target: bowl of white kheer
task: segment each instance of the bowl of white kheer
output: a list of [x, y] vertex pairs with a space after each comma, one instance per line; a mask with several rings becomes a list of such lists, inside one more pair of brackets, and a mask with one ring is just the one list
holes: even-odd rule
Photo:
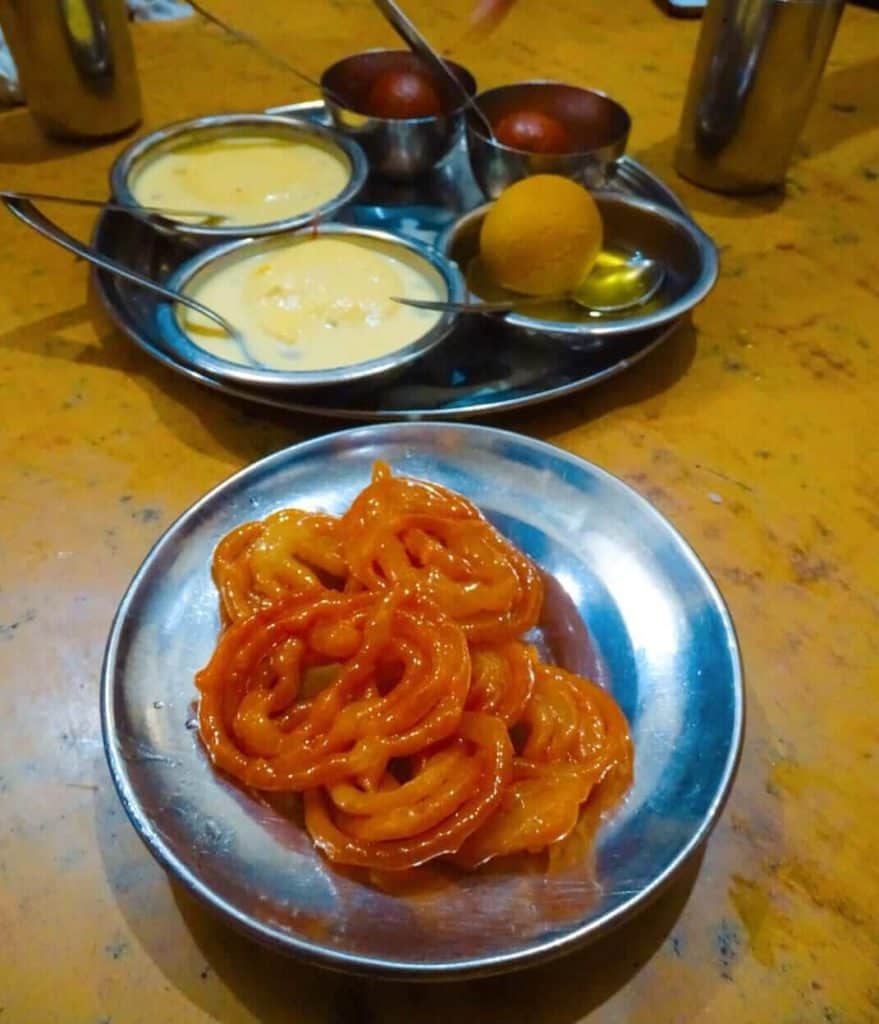
[[366, 180], [368, 166], [362, 150], [350, 139], [325, 127], [292, 117], [264, 114], [224, 114], [201, 117], [168, 125], [135, 141], [121, 153], [110, 170], [110, 183], [115, 198], [126, 205], [163, 210], [161, 215], [151, 214], [150, 220], [161, 230], [172, 232], [200, 245], [235, 238], [275, 234], [330, 218], [337, 210], [354, 199]]
[[448, 336], [458, 319], [453, 312], [413, 308], [397, 299], [461, 302], [466, 289], [458, 266], [430, 246], [377, 230], [330, 223], [304, 231], [246, 239], [205, 250], [179, 266], [164, 284], [217, 313], [236, 330], [234, 335], [192, 308], [170, 302], [157, 306], [156, 325], [167, 348], [180, 362], [197, 367], [217, 380], [252, 387], [311, 387], [371, 381], [392, 374], [428, 353]]

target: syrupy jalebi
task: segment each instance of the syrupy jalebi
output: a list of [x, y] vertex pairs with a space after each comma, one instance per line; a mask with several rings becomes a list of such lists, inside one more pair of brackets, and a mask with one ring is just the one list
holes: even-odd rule
[[538, 623], [543, 595], [540, 573], [467, 499], [435, 484], [392, 475], [386, 464], [377, 463], [371, 481], [341, 518], [289, 508], [238, 527], [219, 542], [212, 564], [225, 626], [210, 662], [198, 675], [200, 736], [216, 766], [253, 790], [303, 793], [306, 826], [315, 844], [332, 862], [382, 871], [401, 871], [439, 858], [470, 870], [498, 856], [542, 850], [571, 834], [586, 803], [610, 806], [628, 789], [632, 774], [632, 748], [626, 719], [608, 691], [541, 659], [522, 636]]

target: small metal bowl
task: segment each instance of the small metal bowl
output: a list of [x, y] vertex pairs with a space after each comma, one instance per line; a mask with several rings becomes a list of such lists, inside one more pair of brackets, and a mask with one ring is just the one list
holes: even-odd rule
[[[448, 155], [463, 132], [465, 104], [461, 95], [450, 82], [441, 80], [423, 60], [408, 50], [376, 49], [348, 56], [329, 67], [321, 77], [324, 100], [336, 128], [360, 144], [367, 156], [371, 169], [379, 175], [401, 181], [414, 179], [428, 172]], [[366, 109], [366, 98], [377, 77], [388, 70], [413, 70], [427, 75], [439, 91], [447, 112], [441, 115], [406, 119], [392, 119], [374, 116]], [[446, 62], [471, 97], [476, 91], [476, 80], [464, 67], [452, 61]]]
[[[572, 323], [509, 312], [501, 318], [508, 327], [533, 341], [580, 350], [594, 350], [621, 336], [666, 325], [681, 317], [706, 297], [715, 283], [718, 271], [717, 250], [712, 240], [694, 222], [652, 202], [609, 192], [592, 193], [602, 215], [605, 248], [639, 253], [662, 262], [667, 274], [657, 299], [662, 304], [655, 308], [633, 307], [631, 313]], [[478, 251], [481, 224], [491, 204], [486, 204], [471, 211], [452, 224], [438, 241], [438, 248], [465, 273], [470, 262]], [[482, 297], [472, 294], [474, 301]]]
[[296, 141], [313, 139], [336, 151], [350, 168], [347, 184], [339, 194], [319, 206], [292, 217], [253, 225], [200, 225], [176, 220], [170, 217], [151, 216], [150, 220], [158, 229], [199, 245], [237, 238], [271, 235], [289, 231], [313, 221], [332, 217], [336, 211], [353, 200], [364, 185], [368, 171], [365, 155], [353, 141], [321, 125], [288, 116], [252, 113], [211, 115], [167, 125], [137, 140], [123, 151], [111, 167], [110, 183], [113, 194], [121, 203], [139, 205], [130, 185], [137, 170], [160, 153], [171, 151], [185, 142], [202, 141], [229, 135], [237, 131], [267, 134]]
[[516, 181], [534, 174], [554, 174], [568, 177], [591, 188], [604, 188], [613, 172], [615, 162], [625, 151], [632, 120], [623, 106], [601, 92], [550, 81], [537, 80], [502, 86], [484, 91], [474, 99], [493, 127], [506, 115], [523, 111], [542, 113], [553, 117], [569, 131], [577, 146], [576, 152], [557, 154], [534, 153], [507, 146], [487, 136], [485, 126], [471, 113], [467, 118], [467, 138], [470, 161], [475, 178], [488, 198], [497, 198], [504, 189]]
[[[395, 374], [433, 349], [450, 333], [459, 316], [452, 312], [445, 312], [428, 332], [409, 344], [372, 360], [323, 369], [288, 371], [236, 363], [213, 355], [195, 343], [180, 323], [177, 310], [172, 303], [160, 303], [155, 309], [156, 326], [170, 354], [179, 362], [225, 382], [250, 388], [295, 389], [369, 382]], [[309, 231], [241, 240], [201, 252], [178, 267], [165, 282], [169, 288], [184, 293], [191, 289], [199, 277], [216, 272], [223, 266], [260, 253], [308, 243], [317, 235], [369, 240], [390, 252], [397, 254], [405, 253], [437, 282], [441, 298], [460, 302], [465, 294], [464, 282], [457, 268], [434, 248], [383, 231], [338, 224], [322, 224]]]

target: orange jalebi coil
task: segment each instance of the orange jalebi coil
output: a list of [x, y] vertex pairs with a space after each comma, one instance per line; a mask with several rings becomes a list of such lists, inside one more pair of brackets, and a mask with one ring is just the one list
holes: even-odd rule
[[372, 480], [341, 518], [289, 509], [237, 528], [219, 543], [212, 566], [226, 626], [209, 664], [198, 674], [200, 736], [216, 766], [254, 790], [303, 793], [306, 827], [323, 854], [337, 863], [395, 873], [440, 857], [470, 869], [498, 856], [540, 850], [570, 835], [586, 802], [614, 803], [631, 783], [632, 750], [626, 721], [612, 697], [601, 687], [541, 660], [519, 637], [538, 622], [543, 590], [536, 566], [498, 534], [471, 503], [438, 485], [394, 476], [379, 462]]
[[[265, 790], [303, 789], [311, 785], [327, 785], [352, 775], [369, 781], [383, 774], [391, 758], [417, 754], [453, 733], [461, 720], [469, 685], [470, 658], [461, 630], [435, 609], [421, 609], [400, 590], [381, 597], [368, 594], [296, 598], [228, 628], [209, 663], [198, 675], [200, 732], [217, 765], [247, 784]], [[309, 696], [309, 674], [318, 681], [317, 692]]]
[[341, 537], [336, 516], [285, 508], [261, 521], [245, 523], [226, 535], [215, 551], [212, 568], [214, 581], [220, 593], [224, 615], [231, 622], [239, 621], [290, 596], [317, 593], [329, 585], [340, 590], [349, 574], [341, 552]]
[[500, 718], [507, 727], [513, 726], [521, 719], [531, 698], [535, 680], [533, 652], [517, 640], [493, 646], [471, 645], [470, 651], [472, 667], [469, 691], [466, 706], [468, 710], [483, 711]]
[[369, 591], [401, 586], [428, 598], [459, 623], [470, 641], [491, 643], [515, 639], [537, 623], [544, 592], [537, 568], [496, 530], [469, 501], [435, 484], [391, 475], [386, 464], [377, 463], [372, 483], [360, 493], [342, 519], [343, 554], [352, 575]]
[[498, 809], [485, 825], [470, 836], [455, 859], [457, 864], [471, 868], [502, 854], [536, 851], [568, 836], [576, 825], [581, 808], [597, 785], [605, 785], [608, 804], [618, 797], [630, 786], [632, 773], [632, 751], [627, 722], [615, 701], [605, 690], [590, 681], [554, 666], [535, 664], [535, 688], [519, 722], [522, 739], [520, 753], [514, 760], [512, 780]]
[[[391, 870], [413, 867], [440, 856], [454, 854], [471, 833], [480, 827], [497, 807], [510, 780], [512, 745], [501, 721], [492, 716], [469, 712], [461, 714], [456, 737], [420, 759], [410, 780], [396, 786], [386, 777], [386, 785], [371, 794], [351, 788], [347, 791], [311, 789], [305, 795], [306, 824], [317, 846], [333, 861], [354, 866]], [[339, 812], [338, 805], [348, 797], [350, 810]]]

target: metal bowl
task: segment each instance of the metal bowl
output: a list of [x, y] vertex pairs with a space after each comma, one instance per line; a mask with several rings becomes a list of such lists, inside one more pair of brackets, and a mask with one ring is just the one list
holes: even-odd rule
[[250, 132], [255, 131], [297, 141], [314, 139], [335, 150], [348, 163], [350, 170], [347, 184], [339, 194], [321, 205], [290, 218], [253, 225], [237, 225], [215, 226], [191, 224], [168, 217], [151, 216], [150, 221], [158, 228], [200, 245], [229, 239], [277, 234], [302, 226], [316, 219], [329, 219], [338, 210], [353, 200], [364, 185], [368, 171], [365, 156], [355, 142], [330, 129], [307, 120], [278, 115], [248, 113], [210, 115], [167, 125], [137, 140], [122, 152], [111, 167], [110, 182], [113, 195], [123, 203], [138, 206], [138, 201], [129, 185], [137, 168], [160, 153], [172, 150], [182, 143], [225, 136], [237, 131]]
[[[583, 322], [567, 322], [510, 312], [501, 318], [507, 326], [534, 341], [581, 350], [594, 350], [614, 340], [638, 331], [661, 327], [675, 321], [705, 298], [715, 283], [718, 271], [718, 257], [714, 242], [693, 221], [653, 202], [609, 192], [595, 192], [593, 196], [602, 215], [605, 247], [643, 254], [659, 261], [666, 267], [666, 277], [658, 296], [659, 308], [635, 307], [627, 314], [619, 314], [615, 317], [589, 319], [585, 310]], [[478, 251], [481, 224], [491, 204], [485, 204], [464, 215], [449, 227], [438, 242], [439, 249], [464, 272]], [[484, 297], [472, 294], [474, 301]]]
[[[463, 132], [465, 105], [461, 95], [450, 82], [441, 80], [423, 60], [408, 50], [376, 49], [348, 56], [329, 67], [321, 77], [324, 100], [336, 129], [359, 143], [367, 156], [371, 169], [382, 176], [398, 180], [409, 180], [427, 173], [450, 153]], [[441, 115], [406, 119], [392, 119], [373, 116], [366, 107], [366, 98], [377, 77], [388, 70], [415, 70], [428, 76], [438, 88], [447, 112]], [[467, 69], [451, 60], [446, 62], [471, 97], [476, 91], [476, 81]]]
[[[301, 371], [284, 371], [232, 362], [215, 356], [194, 343], [181, 325], [177, 311], [171, 303], [161, 303], [155, 308], [155, 326], [170, 353], [184, 365], [195, 368], [219, 381], [245, 387], [304, 388], [372, 381], [395, 373], [428, 353], [450, 333], [457, 319], [457, 314], [445, 312], [427, 333], [404, 347], [372, 360], [325, 369]], [[322, 224], [307, 233], [293, 233], [241, 240], [206, 250], [186, 261], [171, 274], [166, 283], [172, 290], [185, 292], [193, 286], [198, 278], [217, 271], [223, 266], [259, 253], [309, 243], [315, 235], [367, 239], [397, 256], [405, 254], [437, 282], [441, 297], [459, 302], [464, 293], [463, 279], [455, 266], [432, 247], [382, 231], [339, 224]]]
[[[327, 435], [271, 455], [225, 481], [176, 520], [151, 551], [129, 587], [113, 623], [103, 667], [101, 705], [105, 748], [115, 786], [132, 824], [160, 864], [187, 889], [247, 935], [276, 949], [336, 969], [408, 979], [452, 979], [522, 968], [598, 938], [648, 904], [706, 840], [732, 782], [742, 738], [744, 697], [740, 661], [732, 622], [715, 585], [686, 542], [648, 501], [598, 467], [548, 444], [512, 433], [466, 425], [394, 423]], [[540, 565], [547, 585], [541, 635], [559, 663], [590, 675], [610, 690], [630, 720], [635, 752], [635, 783], [624, 803], [599, 832], [594, 851], [575, 852], [550, 872], [499, 863], [424, 892], [386, 892], [322, 860], [296, 817], [254, 797], [213, 769], [192, 727], [193, 675], [209, 658], [220, 629], [217, 593], [210, 574], [211, 555], [220, 537], [239, 524], [290, 505], [340, 514], [368, 481], [375, 459], [385, 459], [396, 472], [425, 478], [458, 491], [474, 501], [498, 528]]]
[[613, 172], [615, 162], [625, 151], [631, 126], [630, 116], [624, 107], [602, 92], [551, 81], [537, 80], [496, 87], [480, 93], [474, 99], [493, 126], [506, 115], [523, 111], [542, 113], [553, 117], [569, 131], [577, 146], [576, 152], [557, 154], [541, 154], [509, 147], [487, 136], [485, 126], [472, 114], [467, 117], [467, 140], [471, 165], [475, 178], [488, 198], [495, 199], [509, 184], [534, 174], [555, 174], [571, 178], [591, 188], [600, 188], [606, 185]]

